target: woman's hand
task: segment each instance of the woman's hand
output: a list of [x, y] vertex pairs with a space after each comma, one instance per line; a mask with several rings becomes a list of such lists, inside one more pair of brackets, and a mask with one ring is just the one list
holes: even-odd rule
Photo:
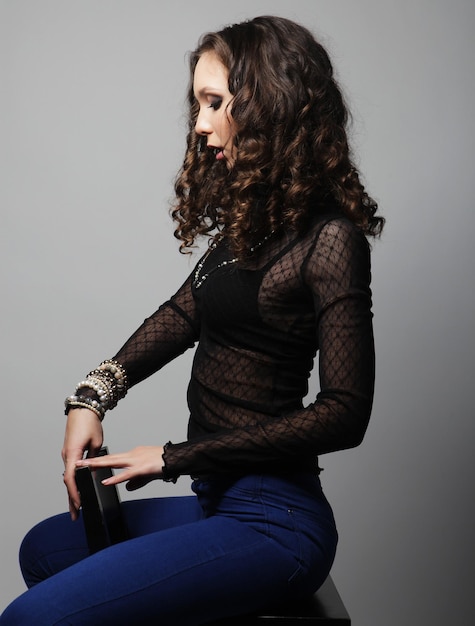
[[153, 480], [161, 478], [164, 464], [162, 456], [164, 451], [163, 446], [141, 446], [135, 448], [128, 452], [108, 455], [99, 457], [81, 460], [76, 462], [77, 467], [89, 466], [92, 469], [107, 467], [124, 470], [102, 482], [106, 485], [113, 485], [127, 481], [126, 489], [130, 491], [139, 489]]
[[63, 479], [67, 489], [69, 498], [69, 508], [72, 520], [77, 519], [80, 506], [80, 497], [76, 486], [75, 477], [75, 473], [76, 463], [83, 458], [85, 451], [93, 455], [98, 453], [103, 443], [103, 432], [102, 425], [96, 414], [92, 410], [81, 408], [70, 409], [68, 415], [65, 436], [62, 452], [62, 456], [65, 468]]

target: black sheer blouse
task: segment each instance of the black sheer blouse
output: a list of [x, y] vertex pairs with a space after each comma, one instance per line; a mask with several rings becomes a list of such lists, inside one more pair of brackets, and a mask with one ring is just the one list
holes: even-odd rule
[[[197, 343], [188, 393], [189, 417], [187, 441], [169, 445], [164, 456], [167, 477], [228, 472], [237, 473], [318, 469], [317, 455], [358, 445], [363, 438], [371, 411], [374, 381], [374, 353], [371, 306], [369, 245], [363, 234], [348, 220], [333, 214], [319, 218], [304, 236], [277, 234], [270, 238], [243, 263], [222, 263], [233, 258], [224, 241], [210, 252], [173, 297], [144, 322], [114, 357], [126, 368], [130, 387], [136, 384]], [[319, 355], [320, 390], [314, 402], [304, 407], [303, 400], [308, 390], [308, 381], [317, 351]]]

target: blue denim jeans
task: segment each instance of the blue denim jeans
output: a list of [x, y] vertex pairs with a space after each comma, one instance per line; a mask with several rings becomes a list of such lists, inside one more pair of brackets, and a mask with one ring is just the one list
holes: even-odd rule
[[185, 626], [205, 624], [216, 619], [257, 610], [316, 590], [328, 575], [334, 558], [337, 536], [332, 511], [322, 491], [318, 477], [310, 474], [252, 475], [240, 477], [211, 477], [194, 481], [192, 488], [196, 495], [123, 502], [123, 507], [131, 539], [89, 556], [82, 522], [71, 522], [68, 514], [57, 515], [38, 524], [26, 535], [20, 550], [21, 569], [29, 589], [6, 608], [0, 619], [0, 626], [109, 625], [117, 626], [143, 624]]

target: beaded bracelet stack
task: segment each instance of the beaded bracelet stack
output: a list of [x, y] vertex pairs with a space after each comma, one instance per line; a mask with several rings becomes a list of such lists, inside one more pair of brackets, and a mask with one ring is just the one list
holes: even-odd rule
[[[75, 394], [67, 397], [65, 401], [65, 413], [67, 414], [71, 408], [86, 408], [92, 410], [99, 418], [102, 422], [106, 411], [114, 408], [117, 404], [119, 400], [125, 397], [128, 388], [126, 371], [121, 364], [114, 360], [106, 360], [88, 374], [85, 380], [81, 381], [76, 387]], [[95, 397], [91, 398], [80, 391], [86, 389], [91, 389], [94, 393]]]

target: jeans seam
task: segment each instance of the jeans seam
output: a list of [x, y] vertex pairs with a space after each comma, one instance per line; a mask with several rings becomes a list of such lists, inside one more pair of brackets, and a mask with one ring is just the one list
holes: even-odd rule
[[289, 508], [288, 507], [287, 512], [289, 517], [292, 522], [293, 531], [296, 538], [297, 544], [296, 557], [297, 567], [288, 580], [289, 584], [293, 582], [298, 575], [303, 571], [303, 553], [301, 537], [300, 531], [297, 527], [293, 509]]

